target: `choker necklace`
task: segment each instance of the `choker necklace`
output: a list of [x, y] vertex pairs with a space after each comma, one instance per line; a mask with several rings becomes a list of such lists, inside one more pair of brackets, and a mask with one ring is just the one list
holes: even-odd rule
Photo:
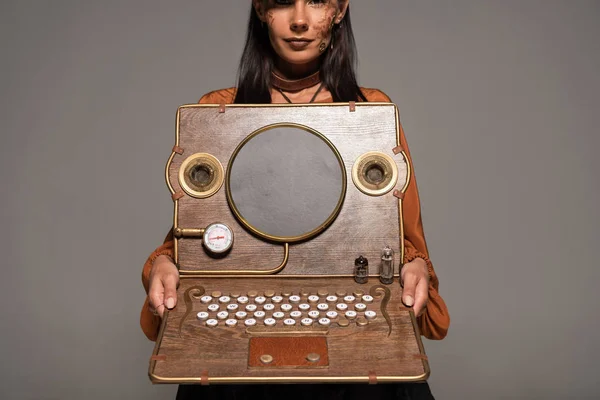
[[321, 82], [320, 71], [318, 71], [310, 75], [301, 79], [293, 80], [289, 80], [281, 77], [274, 72], [271, 73], [271, 83], [275, 88], [289, 92], [299, 91], [313, 86]]

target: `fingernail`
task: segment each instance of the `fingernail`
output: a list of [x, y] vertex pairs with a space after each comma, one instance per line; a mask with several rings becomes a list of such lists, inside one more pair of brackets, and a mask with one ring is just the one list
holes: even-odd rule
[[172, 309], [174, 306], [174, 300], [173, 298], [169, 298], [168, 300], [167, 298], [166, 304], [165, 302], [167, 308], [170, 309]]
[[405, 299], [405, 304], [410, 307], [411, 306], [413, 305], [414, 301], [412, 297], [413, 296], [407, 295]]

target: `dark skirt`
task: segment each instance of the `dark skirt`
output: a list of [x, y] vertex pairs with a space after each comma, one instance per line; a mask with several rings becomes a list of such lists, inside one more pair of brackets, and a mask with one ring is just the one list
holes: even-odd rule
[[286, 400], [294, 398], [306, 398], [312, 400], [326, 399], [331, 400], [347, 400], [354, 399], [358, 400], [377, 399], [430, 400], [434, 399], [428, 384], [424, 383], [389, 384], [368, 385], [364, 384], [288, 384], [266, 385], [213, 385], [209, 386], [191, 385], [181, 385], [178, 390], [176, 400], [182, 400], [201, 399], [205, 400], [220, 399], [243, 399]]

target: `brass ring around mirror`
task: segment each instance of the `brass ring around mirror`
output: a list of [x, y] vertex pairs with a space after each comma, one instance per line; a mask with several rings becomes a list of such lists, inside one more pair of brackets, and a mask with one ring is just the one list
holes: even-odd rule
[[206, 198], [215, 194], [222, 186], [224, 182], [224, 170], [222, 165], [217, 158], [210, 154], [206, 153], [197, 153], [188, 157], [182, 164], [179, 170], [179, 183], [184, 192], [195, 198]]
[[347, 181], [345, 165], [339, 152], [330, 140], [322, 134], [309, 127], [292, 123], [282, 123], [265, 126], [251, 133], [240, 143], [231, 156], [227, 169], [226, 186], [227, 199], [233, 213], [243, 226], [261, 238], [277, 242], [291, 243], [305, 240], [316, 236], [333, 223], [340, 211], [345, 197]]
[[396, 185], [398, 178], [398, 169], [392, 157], [384, 153], [374, 151], [365, 153], [358, 157], [353, 166], [352, 173], [352, 178], [355, 185], [360, 191], [368, 195], [375, 196], [380, 196], [386, 194]]

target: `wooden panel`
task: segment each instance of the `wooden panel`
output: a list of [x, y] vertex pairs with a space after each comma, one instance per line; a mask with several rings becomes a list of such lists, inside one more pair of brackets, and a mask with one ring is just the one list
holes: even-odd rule
[[[429, 370], [419, 334], [415, 329], [413, 312], [400, 303], [401, 289], [397, 281], [390, 285], [381, 285], [375, 278], [364, 284], [358, 284], [348, 278], [279, 278], [275, 279], [257, 278], [208, 278], [204, 279], [184, 278], [178, 290], [178, 306], [167, 314], [155, 352], [156, 360], [150, 361], [150, 376], [154, 382], [200, 382], [203, 375], [212, 383], [255, 382], [315, 382], [342, 381], [367, 382], [375, 377], [378, 382], [403, 381], [419, 381], [428, 378]], [[256, 289], [258, 296], [270, 291], [276, 294], [300, 295], [300, 304], [308, 302], [306, 294], [316, 294], [323, 289], [330, 295], [342, 290], [350, 294], [358, 290], [375, 297], [372, 303], [362, 302], [378, 316], [362, 327], [354, 320], [348, 320], [348, 327], [339, 326], [340, 316], [327, 327], [318, 325], [285, 327], [280, 320], [275, 327], [266, 327], [263, 322], [249, 329], [241, 323], [234, 327], [227, 327], [222, 320], [217, 327], [209, 327], [195, 316], [199, 311], [207, 311], [208, 305], [201, 302], [200, 298], [215, 291], [227, 296], [236, 291], [243, 295]], [[253, 337], [299, 337], [307, 335], [325, 337], [327, 342], [327, 365], [297, 368], [261, 368], [249, 367], [249, 340]], [[271, 298], [264, 304], [273, 304], [276, 309], [266, 312], [265, 319], [280, 309], [282, 303], [274, 303]], [[293, 306], [292, 311], [299, 310], [299, 305], [283, 300]], [[325, 294], [321, 293], [319, 303], [324, 301]], [[210, 304], [218, 304], [218, 299], [214, 298]], [[226, 309], [226, 304], [220, 304], [220, 310]], [[302, 311], [302, 317], [306, 317], [307, 311]], [[359, 318], [365, 312], [357, 312]], [[336, 303], [343, 302], [341, 296]], [[257, 309], [264, 309], [263, 303]], [[327, 311], [320, 311], [322, 317]], [[213, 317], [217, 312], [209, 312]], [[331, 310], [335, 303], [330, 303]]]
[[[198, 152], [207, 152], [218, 158], [226, 169], [232, 153], [241, 140], [259, 128], [272, 124], [288, 122], [309, 126], [327, 137], [339, 151], [344, 161], [348, 179], [346, 197], [339, 215], [327, 230], [311, 240], [291, 245], [288, 265], [278, 274], [283, 275], [296, 275], [351, 274], [355, 257], [362, 255], [370, 260], [371, 272], [377, 272], [382, 248], [389, 245], [396, 254], [396, 274], [400, 257], [399, 202], [392, 192], [380, 197], [369, 196], [359, 191], [351, 180], [352, 168], [357, 157], [368, 151], [380, 151], [394, 158], [400, 173], [396, 189], [402, 189], [405, 183], [407, 166], [402, 153], [395, 156], [392, 150], [397, 146], [398, 129], [395, 105], [357, 105], [356, 112], [350, 112], [347, 105], [252, 107], [228, 107], [225, 113], [219, 113], [217, 107], [182, 107], [179, 116], [179, 146], [185, 150], [184, 154], [174, 156], [169, 167], [170, 182], [176, 191], [180, 189], [177, 176], [182, 162], [189, 156]], [[185, 238], [178, 240], [178, 262], [183, 271], [220, 270], [268, 270], [277, 267], [283, 259], [283, 247], [279, 244], [269, 243], [252, 235], [237, 222], [228, 205], [224, 188], [208, 199], [196, 199], [186, 195], [178, 201], [178, 225], [183, 228], [203, 228], [214, 222], [224, 222], [235, 230], [235, 241], [233, 249], [226, 257], [218, 259], [209, 256], [204, 250], [199, 239]]]

